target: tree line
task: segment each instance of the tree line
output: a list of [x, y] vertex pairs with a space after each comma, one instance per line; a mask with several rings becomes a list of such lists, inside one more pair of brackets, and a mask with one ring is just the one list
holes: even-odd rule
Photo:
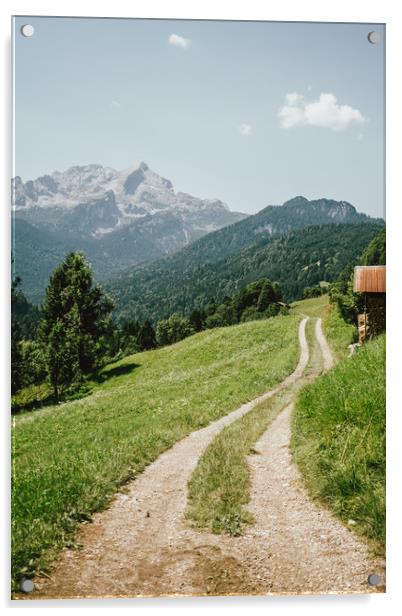
[[53, 401], [57, 401], [80, 388], [87, 378], [97, 373], [106, 363], [134, 353], [172, 344], [202, 330], [230, 325], [251, 320], [271, 317], [288, 310], [282, 301], [282, 292], [278, 283], [262, 278], [249, 284], [233, 297], [226, 296], [220, 304], [211, 299], [204, 308], [193, 310], [188, 317], [175, 313], [157, 322], [155, 326], [148, 318], [141, 323], [134, 319], [117, 322], [113, 316], [114, 302], [101, 286], [93, 283], [92, 270], [83, 253], [72, 252], [59, 264], [50, 277], [43, 303], [40, 310], [30, 305], [21, 291], [19, 278], [13, 279], [11, 290], [12, 318], [11, 381], [13, 395], [26, 386], [48, 382], [52, 390]]
[[[335, 224], [309, 227], [277, 237], [255, 237], [255, 243], [241, 248], [219, 260], [215, 260], [219, 251], [213, 251], [217, 240], [216, 233], [211, 234], [169, 257], [133, 268], [122, 273], [105, 283], [105, 287], [113, 296], [116, 302], [115, 313], [118, 318], [129, 318], [132, 313], [141, 319], [150, 318], [154, 323], [175, 313], [189, 316], [193, 309], [205, 307], [213, 296], [218, 304], [223, 302], [226, 296], [232, 297], [248, 284], [262, 278], [279, 281], [285, 302], [302, 299], [305, 287], [316, 287], [323, 282], [332, 283], [347, 265], [354, 262], [383, 226], [379, 223], [366, 222], [357, 224]], [[199, 244], [205, 247], [205, 254], [201, 253]]]
[[363, 294], [353, 292], [354, 268], [355, 265], [364, 265], [369, 266], [386, 264], [386, 230], [384, 227], [372, 240], [367, 246], [360, 256], [355, 261], [348, 264], [342, 271], [335, 282], [331, 284], [329, 291], [329, 297], [331, 302], [337, 305], [340, 314], [346, 322], [356, 325], [358, 314], [364, 311], [364, 299]]

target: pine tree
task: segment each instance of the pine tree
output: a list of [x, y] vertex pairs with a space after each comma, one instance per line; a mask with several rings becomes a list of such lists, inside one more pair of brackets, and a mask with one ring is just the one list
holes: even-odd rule
[[83, 376], [92, 372], [99, 366], [104, 348], [104, 338], [110, 326], [110, 315], [113, 305], [110, 299], [99, 286], [93, 286], [91, 268], [81, 253], [70, 253], [56, 269], [50, 278], [43, 306], [43, 319], [40, 326], [39, 335], [45, 350], [48, 371], [55, 398], [58, 399], [60, 393], [81, 380]]
[[206, 315], [204, 310], [194, 309], [191, 313], [189, 317], [189, 320], [191, 325], [197, 333], [198, 332], [200, 331], [204, 328]]
[[58, 400], [60, 393], [73, 385], [78, 385], [82, 378], [79, 363], [79, 325], [77, 312], [74, 308], [69, 315], [64, 319], [57, 319], [50, 332], [48, 340], [46, 357], [48, 366], [50, 381], [52, 385], [55, 399]]
[[20, 279], [17, 277], [12, 280], [11, 289], [11, 392], [15, 393], [22, 387], [23, 365], [23, 358], [21, 346], [22, 334], [21, 327], [16, 312], [16, 306], [18, 298], [18, 287], [20, 283]]
[[276, 295], [272, 284], [269, 280], [265, 280], [262, 286], [257, 302], [257, 312], [264, 312], [268, 307], [272, 303], [276, 301]]
[[146, 320], [141, 327], [138, 334], [138, 344], [141, 350], [149, 350], [156, 347], [156, 338], [154, 329], [150, 321]]

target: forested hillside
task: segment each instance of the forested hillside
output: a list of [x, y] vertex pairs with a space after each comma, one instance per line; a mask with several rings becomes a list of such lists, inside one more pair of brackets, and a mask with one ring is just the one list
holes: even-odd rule
[[[115, 232], [112, 236], [106, 235], [101, 241], [93, 238], [76, 238], [70, 234], [38, 227], [20, 218], [13, 223], [13, 229], [15, 252], [15, 270], [21, 278], [24, 292], [29, 300], [38, 304], [43, 300], [45, 290], [50, 274], [69, 252], [79, 250], [83, 252], [91, 263], [96, 280], [101, 280], [109, 277], [134, 263], [138, 264], [163, 257], [164, 253], [144, 230], [139, 222], [135, 227], [129, 226]], [[166, 226], [170, 222], [165, 218]]]
[[[79, 205], [71, 210], [59, 207], [47, 208], [32, 205], [28, 209], [21, 207], [14, 212], [13, 231], [15, 251], [15, 273], [21, 277], [23, 290], [28, 300], [36, 304], [41, 303], [49, 276], [54, 269], [69, 252], [81, 250], [92, 265], [95, 281], [104, 281], [130, 268], [135, 268], [163, 258], [175, 268], [176, 262], [173, 254], [180, 250], [179, 260], [188, 262], [184, 269], [200, 264], [216, 263], [257, 242], [297, 230], [312, 225], [374, 223], [378, 221], [358, 212], [351, 204], [327, 199], [309, 200], [300, 196], [292, 199], [281, 206], [270, 205], [254, 215], [247, 217], [222, 209], [219, 202], [207, 202], [205, 211], [192, 203], [193, 212], [202, 228], [187, 226], [183, 210], [163, 209], [151, 215], [145, 212], [137, 219], [117, 225], [112, 232], [97, 231], [95, 227], [102, 219], [105, 226], [110, 207], [117, 217], [118, 208], [111, 197], [103, 200]], [[207, 229], [213, 232], [205, 234]]]
[[144, 162], [135, 164], [121, 171], [97, 165], [74, 166], [66, 170], [23, 182], [19, 176], [12, 179], [12, 186], [14, 251], [16, 255], [15, 273], [22, 278], [23, 290], [30, 301], [41, 302], [49, 274], [70, 251], [83, 251], [92, 265], [95, 278], [101, 280], [128, 267], [153, 260], [175, 252], [203, 235], [244, 218], [245, 214], [233, 212], [220, 200], [201, 199], [174, 190], [171, 182], [155, 173]]
[[288, 233], [308, 226], [334, 224], [352, 224], [366, 222], [380, 222], [380, 219], [372, 219], [365, 214], [358, 213], [352, 205], [346, 202], [339, 202], [324, 198], [310, 201], [302, 196], [298, 196], [279, 206], [269, 205], [257, 213], [243, 220], [207, 235], [182, 250], [182, 256], [194, 263], [216, 262], [238, 251], [242, 248], [254, 244], [260, 240]]
[[[199, 248], [223, 232], [211, 234], [186, 249], [167, 259], [162, 259], [150, 265], [129, 270], [109, 282], [107, 289], [116, 301], [116, 317], [159, 320], [175, 312], [188, 314], [195, 308], [205, 307], [212, 299], [219, 303], [227, 296], [231, 297], [250, 282], [265, 277], [280, 284], [286, 301], [301, 298], [305, 287], [315, 285], [322, 281], [330, 282], [336, 279], [348, 263], [354, 262], [381, 228], [381, 222], [330, 225], [310, 227], [274, 238], [266, 238], [215, 262], [200, 262]], [[248, 219], [237, 224], [247, 223]]]

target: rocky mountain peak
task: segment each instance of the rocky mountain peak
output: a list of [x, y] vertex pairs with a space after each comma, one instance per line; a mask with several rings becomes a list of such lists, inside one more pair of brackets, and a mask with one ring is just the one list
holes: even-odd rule
[[168, 214], [177, 220], [177, 224], [183, 231], [184, 243], [202, 235], [243, 218], [242, 214], [232, 213], [226, 205], [219, 200], [201, 199], [185, 193], [174, 191], [172, 182], [153, 171], [144, 161], [134, 163], [121, 171], [98, 164], [80, 165], [73, 166], [62, 172], [58, 171], [25, 182], [18, 176], [12, 180], [12, 201], [15, 214], [33, 224], [59, 231], [79, 232], [81, 236], [100, 237], [131, 225], [142, 220], [157, 219]]
[[283, 204], [283, 207], [292, 207], [301, 205], [305, 205], [309, 203], [308, 199], [303, 196], [299, 195], [294, 197], [287, 201]]

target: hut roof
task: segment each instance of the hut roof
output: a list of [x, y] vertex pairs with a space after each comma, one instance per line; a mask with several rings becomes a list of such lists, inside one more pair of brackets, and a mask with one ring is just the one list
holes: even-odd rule
[[386, 293], [386, 266], [382, 265], [383, 266], [356, 266], [354, 272], [354, 292], [380, 293]]

